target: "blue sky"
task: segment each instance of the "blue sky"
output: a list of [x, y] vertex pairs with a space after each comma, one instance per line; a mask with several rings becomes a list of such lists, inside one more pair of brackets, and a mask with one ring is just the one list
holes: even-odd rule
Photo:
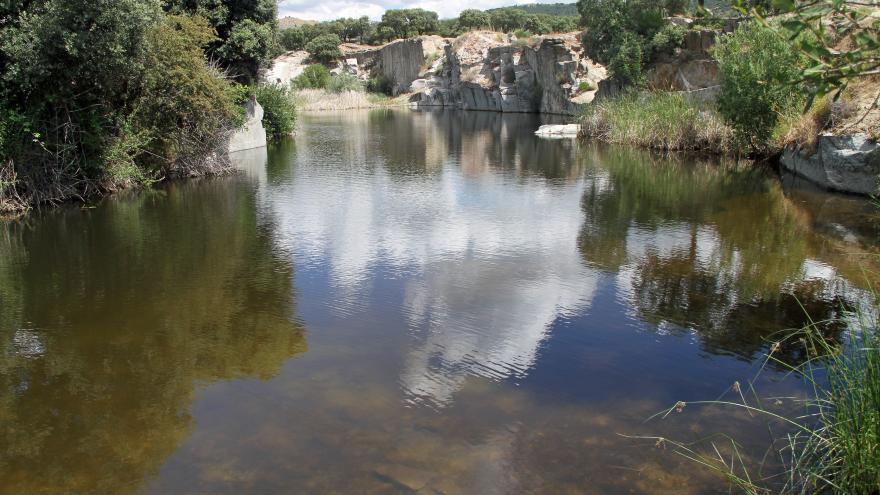
[[312, 20], [329, 20], [341, 17], [359, 17], [365, 15], [374, 20], [378, 20], [386, 9], [403, 8], [413, 8], [417, 7], [438, 12], [441, 18], [448, 18], [457, 16], [460, 11], [469, 8], [486, 9], [511, 5], [518, 3], [574, 3], [568, 0], [413, 0], [326, 0], [322, 1], [298, 0], [279, 0], [279, 13], [280, 17], [289, 16]]

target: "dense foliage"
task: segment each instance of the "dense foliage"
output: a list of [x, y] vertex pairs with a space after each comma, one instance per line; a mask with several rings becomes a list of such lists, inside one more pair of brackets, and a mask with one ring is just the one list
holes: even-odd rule
[[328, 33], [318, 36], [307, 43], [305, 47], [314, 60], [324, 63], [327, 63], [342, 56], [339, 46], [342, 42], [338, 35]]
[[[529, 14], [542, 14], [554, 16], [575, 17], [580, 16], [575, 3], [555, 3], [551, 4], [537, 3], [529, 3], [527, 4], [520, 4], [505, 8], [512, 8], [522, 10]], [[492, 12], [499, 9], [489, 9], [488, 12]]]
[[[799, 78], [804, 81], [813, 96], [821, 96], [832, 92], [839, 93], [852, 81], [880, 74], [880, 19], [877, 15], [878, 5], [858, 0], [787, 0], [774, 2], [770, 12], [785, 13], [786, 17], [777, 25], [771, 25], [765, 18], [769, 9], [762, 3], [751, 7], [751, 12], [768, 27], [793, 40], [793, 48], [800, 52], [803, 61]], [[749, 6], [748, 2], [740, 0], [735, 4], [743, 14]]]
[[[637, 83], [641, 82], [644, 65], [653, 55], [654, 49], [658, 44], [662, 51], [669, 50], [670, 42], [679, 42], [684, 35], [666, 31], [664, 17], [683, 12], [688, 6], [688, 2], [681, 0], [579, 0], [577, 4], [585, 31], [583, 42], [587, 55], [599, 62], [609, 66], [612, 76], [625, 83]], [[654, 41], [659, 33], [664, 33], [663, 37]]]
[[276, 140], [291, 135], [295, 129], [296, 119], [296, 111], [290, 86], [275, 84], [265, 84], [254, 87], [251, 92], [264, 110], [263, 124], [269, 139]]
[[312, 40], [330, 34], [338, 36], [341, 41], [376, 45], [400, 38], [406, 38], [426, 34], [435, 34], [447, 37], [456, 37], [468, 31], [479, 29], [490, 29], [510, 33], [521, 30], [537, 34], [575, 31], [579, 29], [579, 18], [570, 14], [572, 6], [565, 10], [565, 15], [552, 14], [555, 8], [534, 8], [529, 5], [488, 10], [466, 9], [457, 18], [440, 20], [435, 12], [419, 9], [394, 9], [386, 11], [380, 22], [371, 23], [367, 17], [338, 19], [333, 21], [305, 24], [281, 30], [278, 36], [278, 46], [284, 50], [308, 50], [307, 46]]
[[771, 28], [756, 22], [750, 22], [743, 25], [732, 34], [722, 37], [715, 50], [715, 56], [719, 62], [721, 79], [721, 93], [718, 100], [719, 111], [732, 123], [739, 136], [754, 147], [761, 147], [768, 139], [781, 114], [793, 107], [800, 107], [805, 99], [803, 87], [793, 83], [798, 79], [800, 58], [787, 40], [781, 37]]
[[[0, 149], [0, 209], [21, 208], [35, 203], [61, 201], [153, 180], [161, 176], [201, 174], [225, 169], [223, 157], [229, 133], [241, 122], [241, 111], [234, 105], [232, 85], [222, 71], [232, 70], [245, 60], [233, 47], [254, 47], [236, 32], [236, 25], [249, 29], [248, 11], [234, 2], [224, 2], [228, 9], [201, 10], [188, 2], [178, 2], [176, 6], [156, 0], [35, 0], [4, 5], [0, 14]], [[195, 10], [214, 17], [166, 13]], [[226, 40], [217, 36], [220, 25], [228, 28]], [[209, 57], [220, 57], [222, 68], [209, 63]], [[219, 24], [221, 17], [231, 24]], [[275, 16], [273, 9], [263, 14]]]
[[270, 61], [275, 40], [277, 9], [277, 0], [163, 0], [167, 12], [201, 16], [208, 20], [217, 33], [218, 39], [208, 47], [209, 54], [219, 59], [221, 63], [238, 81], [250, 82], [256, 79], [258, 69]]
[[329, 70], [324, 66], [320, 64], [315, 64], [307, 66], [304, 70], [303, 73], [293, 80], [293, 86], [298, 89], [323, 89], [327, 87], [331, 77]]

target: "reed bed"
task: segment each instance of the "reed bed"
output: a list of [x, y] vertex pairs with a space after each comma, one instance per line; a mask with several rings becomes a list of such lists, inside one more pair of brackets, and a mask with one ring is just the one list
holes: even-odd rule
[[631, 92], [616, 98], [605, 98], [588, 106], [581, 119], [582, 133], [587, 136], [611, 143], [632, 145], [669, 151], [707, 151], [715, 153], [732, 153], [738, 151], [734, 132], [714, 109], [685, 99], [681, 94], [665, 92]]
[[319, 111], [380, 108], [394, 106], [405, 106], [409, 104], [407, 94], [394, 98], [362, 91], [345, 91], [337, 93], [321, 89], [303, 89], [296, 91], [294, 97], [297, 108], [304, 111]]

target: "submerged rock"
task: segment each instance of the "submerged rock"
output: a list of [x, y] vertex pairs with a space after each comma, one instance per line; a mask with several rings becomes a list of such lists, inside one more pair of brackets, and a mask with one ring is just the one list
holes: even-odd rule
[[787, 147], [781, 158], [781, 163], [784, 168], [825, 188], [837, 191], [866, 195], [877, 192], [880, 173], [880, 144], [863, 134], [841, 135], [819, 135], [815, 152], [792, 146]]
[[563, 125], [542, 125], [534, 134], [540, 137], [561, 138], [572, 138], [577, 137], [580, 133], [580, 125], [576, 124], [567, 124]]

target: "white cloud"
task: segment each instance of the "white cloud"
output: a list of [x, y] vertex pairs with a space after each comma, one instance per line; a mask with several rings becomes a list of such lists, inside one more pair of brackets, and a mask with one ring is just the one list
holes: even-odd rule
[[319, 21], [330, 20], [342, 17], [359, 17], [365, 15], [374, 20], [379, 20], [386, 9], [405, 8], [421, 8], [437, 12], [441, 18], [449, 18], [456, 17], [462, 10], [470, 8], [487, 9], [512, 5], [518, 3], [558, 3], [559, 0], [481, 0], [375, 0], [371, 1], [331, 0], [318, 2], [307, 0], [280, 0], [279, 5], [279, 15]]

